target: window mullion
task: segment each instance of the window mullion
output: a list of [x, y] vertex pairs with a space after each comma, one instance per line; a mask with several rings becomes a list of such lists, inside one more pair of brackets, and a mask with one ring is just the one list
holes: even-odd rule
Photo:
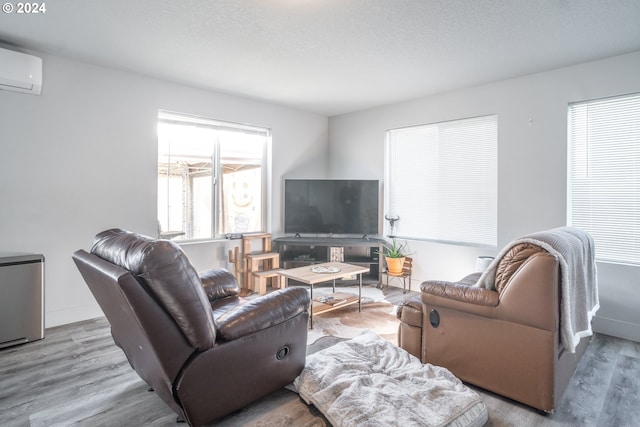
[[214, 237], [218, 237], [223, 233], [220, 229], [222, 223], [221, 219], [221, 215], [224, 215], [223, 209], [225, 209], [222, 203], [222, 192], [221, 188], [223, 179], [222, 174], [223, 173], [220, 155], [220, 132], [215, 133], [214, 147], [211, 160], [212, 164], [212, 184], [211, 193], [212, 207], [211, 205], [212, 213], [211, 218]]

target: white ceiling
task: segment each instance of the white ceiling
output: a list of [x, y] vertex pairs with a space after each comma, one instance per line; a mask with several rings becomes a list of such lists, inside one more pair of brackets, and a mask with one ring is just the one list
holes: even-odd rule
[[640, 1], [636, 0], [55, 0], [46, 2], [46, 13], [37, 15], [0, 14], [0, 42], [20, 49], [35, 50], [208, 89], [259, 99], [330, 116], [420, 97], [432, 94], [640, 50]]

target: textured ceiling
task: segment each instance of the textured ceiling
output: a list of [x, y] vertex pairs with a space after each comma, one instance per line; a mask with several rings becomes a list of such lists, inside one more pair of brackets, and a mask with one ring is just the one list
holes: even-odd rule
[[35, 50], [218, 91], [250, 97], [331, 116], [446, 91], [640, 50], [640, 0], [244, 0], [54, 0], [46, 3], [46, 13], [37, 15], [0, 14], [0, 42], [20, 49]]

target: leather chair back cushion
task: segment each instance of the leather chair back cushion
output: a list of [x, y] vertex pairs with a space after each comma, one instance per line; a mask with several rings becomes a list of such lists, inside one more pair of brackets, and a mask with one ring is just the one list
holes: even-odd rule
[[537, 245], [530, 243], [519, 243], [511, 248], [500, 260], [496, 269], [495, 284], [496, 290], [500, 295], [512, 276], [530, 256], [542, 252], [546, 252], [544, 249]]
[[133, 273], [171, 316], [194, 348], [202, 350], [212, 347], [215, 342], [216, 334], [211, 308], [197, 273], [180, 247], [168, 240], [158, 240], [119, 229], [113, 229], [98, 233], [90, 252]]

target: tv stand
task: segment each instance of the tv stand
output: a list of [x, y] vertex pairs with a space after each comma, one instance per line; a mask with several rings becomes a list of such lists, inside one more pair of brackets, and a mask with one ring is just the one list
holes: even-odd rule
[[366, 235], [362, 237], [302, 237], [297, 233], [294, 237], [279, 237], [272, 242], [280, 255], [281, 266], [286, 269], [334, 261], [369, 267], [369, 273], [365, 273], [362, 278], [364, 283], [379, 285], [381, 278], [380, 273], [382, 269], [382, 257], [378, 254], [382, 249], [383, 239], [370, 237]]

